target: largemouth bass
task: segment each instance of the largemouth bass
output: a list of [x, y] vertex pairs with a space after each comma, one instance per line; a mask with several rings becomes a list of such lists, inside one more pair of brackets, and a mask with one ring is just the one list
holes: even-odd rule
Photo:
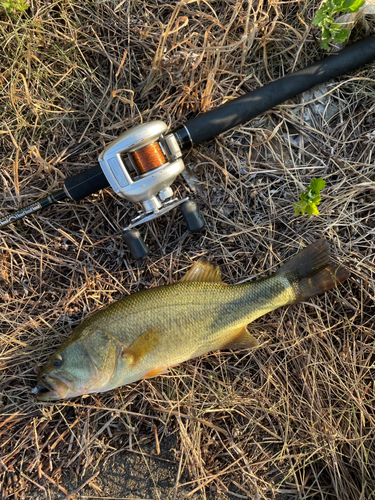
[[227, 285], [223, 283], [217, 266], [201, 260], [194, 264], [183, 279], [177, 283], [137, 292], [114, 303], [88, 317], [50, 358], [40, 374], [39, 383], [31, 392], [40, 400], [55, 400], [86, 394], [107, 391], [143, 378], [150, 378], [165, 372], [184, 361], [218, 349], [250, 348], [258, 345], [257, 341], [247, 330], [247, 325], [261, 316], [282, 306], [294, 304], [326, 291], [348, 278], [349, 272], [341, 267], [337, 268], [330, 262], [328, 242], [319, 240], [305, 248], [270, 277], [249, 284]]

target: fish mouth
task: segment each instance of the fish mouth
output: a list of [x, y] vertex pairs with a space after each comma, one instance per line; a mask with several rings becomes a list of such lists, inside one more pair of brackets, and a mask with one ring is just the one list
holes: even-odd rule
[[31, 392], [39, 401], [48, 401], [53, 400], [64, 399], [72, 388], [72, 385], [70, 381], [54, 375], [43, 375], [37, 385], [37, 386], [32, 389]]

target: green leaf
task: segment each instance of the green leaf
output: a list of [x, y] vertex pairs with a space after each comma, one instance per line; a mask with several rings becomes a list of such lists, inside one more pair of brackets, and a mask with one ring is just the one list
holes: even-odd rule
[[329, 49], [329, 45], [328, 44], [332, 41], [332, 37], [329, 28], [325, 27], [323, 27], [322, 34], [322, 38], [321, 47], [327, 50]]
[[26, 0], [0, 0], [0, 6], [4, 8], [7, 13], [11, 14], [15, 12], [20, 12], [25, 10], [29, 8], [29, 5], [24, 1]]
[[325, 22], [326, 16], [325, 10], [319, 9], [316, 14], [313, 20], [313, 25], [318, 26], [323, 26]]
[[330, 31], [328, 27], [323, 27], [322, 32], [322, 39], [323, 41], [326, 40], [330, 41], [332, 37], [331, 36]]
[[294, 204], [294, 209], [296, 216], [300, 215], [301, 214], [303, 215], [305, 211], [305, 207], [307, 206], [301, 204], [301, 202]]
[[300, 201], [294, 204], [294, 210], [297, 215], [307, 213], [308, 215], [319, 214], [317, 207], [321, 201], [320, 191], [325, 188], [326, 182], [321, 178], [312, 178], [311, 182], [306, 191], [300, 194]]
[[322, 41], [320, 44], [320, 47], [323, 49], [328, 51], [329, 49], [329, 45], [326, 41]]
[[335, 34], [334, 39], [335, 42], [343, 42], [348, 38], [350, 34], [350, 30], [344, 29], [344, 27], [341, 31]]
[[344, 12], [358, 12], [359, 9], [365, 4], [365, 0], [344, 0], [343, 2], [342, 9], [340, 9]]
[[326, 184], [326, 181], [321, 178], [315, 179], [317, 178], [313, 178], [311, 181], [310, 186], [313, 191], [318, 193], [318, 195], [320, 191], [325, 188]]
[[325, 0], [319, 10], [317, 11], [313, 21], [313, 25], [318, 26], [322, 28], [322, 36], [321, 47], [327, 50], [329, 49], [329, 43], [333, 40], [336, 42], [343, 42], [350, 36], [350, 30], [345, 29], [339, 24], [334, 22], [334, 15], [340, 12], [356, 12], [365, 4], [365, 0]]

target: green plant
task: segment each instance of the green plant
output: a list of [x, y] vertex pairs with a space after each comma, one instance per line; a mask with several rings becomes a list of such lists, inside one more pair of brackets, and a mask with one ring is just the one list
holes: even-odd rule
[[7, 13], [11, 14], [15, 12], [21, 12], [27, 9], [28, 9], [29, 5], [25, 3], [25, 0], [0, 0], [0, 5]]
[[325, 188], [326, 182], [321, 178], [312, 178], [310, 185], [305, 192], [301, 193], [299, 202], [294, 204], [294, 210], [297, 216], [301, 213], [303, 216], [305, 212], [309, 215], [315, 214], [319, 214], [317, 207], [321, 201], [320, 191]]
[[351, 12], [357, 12], [364, 4], [366, 0], [324, 0], [324, 1], [321, 7], [317, 12], [313, 21], [313, 24], [322, 28], [322, 40], [319, 46], [328, 51], [330, 42], [344, 42], [349, 36], [350, 30], [344, 28], [339, 24], [334, 22], [333, 15], [342, 12], [346, 13]]

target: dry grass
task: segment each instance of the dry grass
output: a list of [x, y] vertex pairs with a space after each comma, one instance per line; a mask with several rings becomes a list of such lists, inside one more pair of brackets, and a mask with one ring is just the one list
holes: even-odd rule
[[[374, 69], [372, 65], [327, 84], [328, 103], [337, 107], [329, 123], [319, 113], [310, 124], [304, 122], [296, 102], [281, 106], [266, 115], [189, 153], [186, 158], [201, 183], [197, 198], [208, 223], [205, 234], [190, 236], [177, 212], [148, 225], [146, 238], [152, 252], [142, 267], [135, 267], [124, 248], [120, 232], [136, 209], [106, 190], [80, 203], [66, 202], [1, 232], [0, 297], [1, 303], [0, 485], [3, 498], [79, 498], [103, 497], [96, 475], [111, 456], [122, 450], [142, 451], [147, 442], [155, 445], [155, 455], [171, 434], [176, 437], [175, 461], [178, 471], [167, 497], [182, 498], [182, 490], [191, 498], [355, 500], [371, 500], [375, 492], [374, 391], [374, 283], [375, 188], [374, 145]], [[1, 60], [1, 211], [5, 214], [59, 187], [64, 176], [95, 164], [101, 148], [127, 127], [153, 119], [163, 119], [173, 125], [322, 57], [311, 22], [319, 2], [230, 0], [206, 2], [74, 2], [65, 0], [45, 3], [33, 2], [29, 13], [16, 19], [0, 14]], [[266, 316], [253, 327], [262, 344], [255, 352], [216, 352], [182, 365], [170, 374], [105, 393], [56, 404], [37, 404], [30, 395], [38, 367], [85, 316], [131, 292], [177, 280], [185, 267], [202, 254], [219, 262], [226, 283], [238, 283], [263, 276], [294, 252], [320, 236], [329, 239], [336, 259], [351, 269], [352, 278], [336, 291]], [[292, 204], [314, 175], [328, 181], [319, 217], [295, 217]], [[175, 188], [183, 195], [188, 189], [180, 177]], [[152, 498], [167, 498], [161, 494], [154, 488]], [[68, 484], [74, 475], [78, 491]]]

